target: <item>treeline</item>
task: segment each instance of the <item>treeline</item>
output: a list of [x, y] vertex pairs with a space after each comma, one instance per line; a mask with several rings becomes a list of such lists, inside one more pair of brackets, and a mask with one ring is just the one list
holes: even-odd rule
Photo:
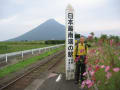
[[88, 42], [92, 42], [97, 43], [100, 45], [105, 44], [110, 44], [108, 45], [113, 44], [117, 46], [120, 46], [120, 36], [111, 35], [103, 34], [99, 37], [94, 37], [94, 33], [92, 32], [91, 32], [87, 39]]
[[109, 35], [109, 36], [105, 34], [103, 34], [99, 37], [88, 36], [90, 37], [86, 38], [89, 40], [87, 41], [96, 42], [102, 41], [103, 42], [107, 42], [111, 40], [112, 40], [116, 43], [119, 43], [120, 41], [120, 37], [119, 36]]
[[5, 41], [7, 42], [3, 41], [5, 42], [0, 42], [0, 46], [11, 45], [35, 45], [48, 44], [64, 44], [65, 42], [65, 40], [42, 40], [40, 41]]
[[0, 46], [3, 45], [35, 45], [44, 44], [44, 41], [3, 41], [5, 42], [0, 42]]
[[65, 40], [47, 40], [46, 39], [45, 44], [64, 44], [65, 42]]

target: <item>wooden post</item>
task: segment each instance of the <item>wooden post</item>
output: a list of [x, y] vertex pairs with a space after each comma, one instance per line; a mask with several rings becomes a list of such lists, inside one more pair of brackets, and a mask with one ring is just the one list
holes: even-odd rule
[[8, 57], [6, 53], [6, 64], [8, 61]]
[[24, 54], [22, 50], [22, 61], [23, 59], [23, 54]]
[[32, 50], [32, 54], [34, 54], [33, 49]]

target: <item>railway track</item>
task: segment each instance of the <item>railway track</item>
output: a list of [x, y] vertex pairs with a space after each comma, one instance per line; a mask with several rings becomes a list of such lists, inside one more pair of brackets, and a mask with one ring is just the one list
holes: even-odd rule
[[31, 82], [35, 80], [35, 79], [40, 77], [40, 75], [44, 75], [45, 72], [50, 72], [48, 71], [52, 70], [52, 68], [57, 66], [62, 59], [63, 61], [65, 54], [64, 53], [66, 52], [63, 51], [61, 52], [57, 55], [54, 56], [49, 60], [45, 62], [40, 65], [38, 65], [30, 70], [19, 77], [18, 77], [15, 79], [9, 82], [5, 85], [3, 86], [2, 84], [0, 87], [1, 87], [0, 90], [23, 90], [29, 85], [30, 85]]

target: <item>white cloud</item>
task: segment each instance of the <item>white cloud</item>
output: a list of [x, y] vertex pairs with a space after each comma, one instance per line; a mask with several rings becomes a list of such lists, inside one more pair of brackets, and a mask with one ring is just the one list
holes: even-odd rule
[[105, 5], [107, 0], [65, 0], [66, 2], [71, 4], [75, 7], [78, 8], [76, 7], [85, 8], [89, 8], [94, 7], [94, 8], [98, 7], [102, 5]]
[[24, 4], [26, 0], [12, 0], [10, 1], [16, 4]]
[[85, 31], [94, 31], [107, 30], [118, 30], [119, 29], [120, 31], [120, 21], [103, 21], [101, 22], [100, 21], [93, 23], [92, 21], [91, 23], [81, 24], [77, 23], [76, 26], [76, 27], [78, 30], [81, 29]]
[[5, 24], [10, 23], [16, 19], [17, 17], [15, 14], [14, 16], [2, 19], [0, 19], [0, 24]]
[[[0, 37], [0, 40], [3, 40], [15, 37], [27, 32], [33, 28], [34, 28], [42, 23], [47, 20], [51, 18], [55, 18], [56, 20], [62, 24], [65, 24], [65, 10], [68, 4], [71, 3], [75, 10], [75, 26], [77, 32], [81, 32], [85, 34], [85, 33], [93, 31], [101, 31], [103, 32], [109, 30], [116, 30], [120, 29], [120, 21], [119, 17], [116, 17], [117, 15], [116, 11], [115, 13], [115, 8], [112, 8], [110, 4], [109, 6], [109, 0], [59, 0], [37, 0], [11, 0], [12, 3], [14, 3], [14, 4], [10, 4], [10, 6], [15, 4], [15, 6], [13, 9], [16, 8], [20, 9], [18, 11], [17, 13], [16, 11], [14, 15], [12, 11], [12, 15], [12, 16], [8, 14], [8, 18], [0, 19], [0, 32], [7, 32], [3, 34], [0, 33], [0, 36], [4, 37], [1, 39]], [[13, 8], [7, 9], [9, 8], [5, 9], [6, 12], [9, 11], [13, 10], [12, 9]], [[7, 2], [6, 7], [9, 6], [8, 4]], [[8, 31], [11, 30], [13, 31]], [[110, 0], [111, 1], [113, 0]], [[10, 35], [7, 35], [8, 34]]]

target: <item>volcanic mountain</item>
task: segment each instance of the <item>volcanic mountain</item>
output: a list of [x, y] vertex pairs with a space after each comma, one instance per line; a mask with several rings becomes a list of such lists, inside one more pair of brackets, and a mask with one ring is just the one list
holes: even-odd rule
[[26, 41], [41, 40], [65, 40], [65, 26], [59, 23], [53, 19], [50, 19], [45, 22], [41, 24], [35, 28], [24, 34], [15, 38], [8, 40], [9, 41], [21, 41], [28, 40]]

